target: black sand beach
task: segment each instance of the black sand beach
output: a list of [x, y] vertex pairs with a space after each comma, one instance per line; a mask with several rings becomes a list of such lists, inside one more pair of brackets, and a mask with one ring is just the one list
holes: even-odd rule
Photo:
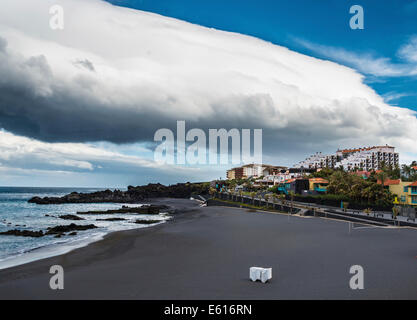
[[[199, 207], [195, 201], [166, 199], [158, 202], [174, 205], [182, 211], [172, 222], [149, 228], [112, 233], [103, 240], [63, 255], [34, 262], [0, 271], [0, 299], [417, 299], [417, 230], [410, 229], [376, 228], [355, 230], [349, 235], [347, 222], [315, 218], [289, 217], [272, 213], [250, 212], [246, 209], [217, 207]], [[65, 272], [65, 289], [52, 291], [49, 287], [49, 267], [56, 264], [63, 265]], [[351, 290], [349, 286], [349, 268], [357, 263], [365, 269], [365, 290]], [[268, 283], [252, 282], [248, 279], [250, 266], [273, 267], [273, 279]]]

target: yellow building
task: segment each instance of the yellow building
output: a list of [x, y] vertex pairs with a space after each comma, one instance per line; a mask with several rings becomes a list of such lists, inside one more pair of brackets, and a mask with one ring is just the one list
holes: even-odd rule
[[417, 206], [417, 181], [413, 182], [406, 182], [399, 180], [388, 180], [384, 182], [384, 186], [388, 186], [390, 192], [395, 195], [394, 204]]
[[329, 183], [329, 181], [325, 179], [321, 178], [313, 178], [309, 179], [309, 190], [311, 191], [322, 192], [322, 193], [327, 191], [327, 187]]

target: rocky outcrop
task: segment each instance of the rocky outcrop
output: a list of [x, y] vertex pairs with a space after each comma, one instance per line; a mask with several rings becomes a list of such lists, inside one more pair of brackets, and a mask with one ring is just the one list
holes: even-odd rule
[[150, 206], [132, 207], [128, 207], [124, 206], [120, 209], [112, 209], [104, 211], [95, 211], [77, 212], [77, 214], [82, 215], [90, 215], [111, 214], [159, 214], [161, 210], [168, 209], [168, 207], [164, 205], [148, 205]]
[[209, 190], [209, 183], [183, 183], [167, 186], [157, 183], [159, 184], [150, 184], [143, 186], [136, 186], [138, 187], [129, 186], [127, 191], [115, 190], [114, 191], [108, 190], [101, 191], [90, 193], [82, 193], [74, 192], [62, 197], [34, 197], [29, 200], [30, 203], [43, 204], [85, 203], [140, 203], [149, 198], [167, 197], [172, 198], [188, 198], [191, 196], [201, 194], [201, 195], [208, 194]]
[[68, 220], [85, 220], [84, 218], [76, 216], [77, 215], [68, 214], [66, 215], [57, 216], [61, 219]]
[[71, 232], [68, 235], [72, 236], [78, 233], [73, 231], [81, 231], [96, 228], [98, 227], [92, 224], [86, 225], [77, 225], [72, 223], [69, 225], [61, 225], [53, 227], [49, 227], [46, 232], [41, 231], [21, 230], [16, 229], [5, 231], [7, 232], [1, 232], [0, 235], [8, 235], [28, 237], [42, 237], [48, 235], [55, 235], [56, 238], [59, 238], [67, 232]]
[[137, 220], [133, 223], [140, 224], [152, 224], [162, 222], [161, 220]]
[[72, 223], [69, 225], [61, 225], [47, 228], [47, 232], [44, 234], [47, 235], [60, 234], [68, 232], [76, 231], [80, 231], [97, 228], [98, 227], [93, 224], [85, 225], [79, 225]]
[[131, 203], [140, 202], [143, 198], [137, 195], [129, 195], [122, 191], [118, 190], [112, 191], [108, 190], [91, 193], [83, 193], [73, 192], [69, 194], [62, 197], [46, 197], [42, 198], [38, 197], [33, 197], [27, 201], [31, 203], [42, 204], [54, 204], [77, 203]]
[[5, 232], [1, 232], [0, 235], [11, 235], [15, 236], [32, 237], [41, 237], [45, 235], [43, 232], [44, 231], [37, 231], [23, 230], [13, 229], [15, 230], [10, 230]]

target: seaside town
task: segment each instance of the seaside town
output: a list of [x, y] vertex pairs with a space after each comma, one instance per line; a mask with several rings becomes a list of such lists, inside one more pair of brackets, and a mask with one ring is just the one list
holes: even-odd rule
[[288, 197], [296, 197], [298, 201], [338, 205], [367, 211], [378, 210], [393, 211], [395, 215], [407, 214], [415, 218], [415, 208], [417, 208], [417, 162], [413, 161], [410, 165], [399, 165], [399, 153], [395, 152], [395, 147], [387, 145], [383, 146], [373, 146], [338, 150], [333, 154], [325, 155], [319, 152], [290, 167], [264, 164], [248, 164], [227, 170], [227, 180], [222, 183], [217, 183], [217, 189], [221, 191], [221, 189], [254, 197], [260, 194], [273, 195], [279, 194]]
[[[343, 310], [358, 311], [356, 306], [346, 300], [370, 300], [370, 314], [387, 313], [389, 301], [417, 300], [417, 11], [417, 0], [298, 1], [82, 0], [1, 0], [0, 21], [0, 244], [0, 297], [5, 309], [26, 317], [45, 313], [45, 305], [38, 300], [64, 300], [73, 305], [83, 300], [104, 301], [88, 309], [93, 313], [118, 314], [128, 311], [146, 319], [260, 319], [301, 309], [321, 315], [327, 311], [321, 302], [343, 300]], [[22, 309], [22, 301], [37, 301]], [[16, 309], [10, 300], [20, 300]], [[378, 308], [373, 301], [384, 300]]]

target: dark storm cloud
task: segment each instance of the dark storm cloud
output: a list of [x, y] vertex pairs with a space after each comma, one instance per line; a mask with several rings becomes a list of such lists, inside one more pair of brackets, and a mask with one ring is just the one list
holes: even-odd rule
[[[6, 40], [0, 37], [0, 126], [10, 132], [48, 142], [83, 142], [106, 141], [115, 143], [148, 142], [154, 147], [153, 139], [155, 132], [161, 128], [167, 128], [176, 133], [176, 120], [186, 120], [186, 129], [199, 128], [205, 131], [208, 138], [208, 129], [263, 129], [263, 146], [264, 156], [294, 154], [293, 158], [298, 158], [316, 150], [332, 151], [337, 147], [356, 143], [361, 144], [365, 140], [370, 144], [378, 142], [381, 137], [400, 137], [404, 134], [403, 119], [369, 104], [367, 100], [357, 96], [342, 102], [335, 99], [326, 104], [309, 107], [301, 107], [298, 103], [298, 99], [305, 99], [301, 89], [293, 85], [288, 85], [283, 82], [276, 83], [276, 88], [282, 92], [283, 101], [277, 102], [267, 90], [252, 94], [232, 93], [220, 97], [208, 95], [207, 100], [189, 93], [186, 89], [173, 93], [164, 87], [140, 85], [132, 86], [131, 91], [125, 88], [113, 87], [106, 87], [92, 62], [87, 59], [77, 60], [72, 64], [81, 67], [78, 73], [68, 80], [57, 76], [44, 55], [34, 56], [28, 58], [8, 52]], [[195, 99], [203, 101], [203, 105], [194, 105], [197, 110], [190, 111], [182, 105]], [[242, 77], [242, 81], [246, 81], [247, 77]]]
[[[0, 69], [3, 76], [0, 82], [0, 123], [3, 128], [11, 132], [49, 142], [69, 142], [108, 141], [116, 143], [121, 143], [143, 141], [153, 141], [154, 132], [161, 128], [168, 128], [176, 132], [176, 120], [185, 120], [180, 113], [176, 114], [155, 112], [152, 104], [156, 101], [139, 101], [134, 108], [124, 105], [110, 105], [84, 92], [95, 85], [94, 80], [81, 77], [73, 80], [82, 86], [82, 91], [76, 86], [70, 87], [66, 86], [53, 76], [53, 72], [44, 56], [31, 57], [27, 59], [21, 59], [5, 55], [0, 61]], [[205, 115], [205, 111], [201, 110], [203, 117], [197, 121], [186, 121], [187, 130], [196, 127], [205, 130], [212, 128], [260, 128], [264, 114], [276, 115], [270, 95], [239, 96], [224, 100], [220, 100], [212, 105], [213, 112], [209, 115]], [[246, 113], [234, 114], [230, 105], [239, 105], [245, 110], [249, 110], [254, 115], [248, 118]], [[172, 108], [170, 100], [165, 101], [167, 109]]]
[[5, 39], [1, 37], [0, 38], [0, 52], [5, 52], [7, 46], [7, 42], [6, 39]]
[[94, 64], [90, 61], [87, 59], [81, 60], [83, 59], [79, 59], [79, 60], [74, 61], [74, 65], [78, 66], [78, 65], [85, 68], [90, 71], [95, 72]]

